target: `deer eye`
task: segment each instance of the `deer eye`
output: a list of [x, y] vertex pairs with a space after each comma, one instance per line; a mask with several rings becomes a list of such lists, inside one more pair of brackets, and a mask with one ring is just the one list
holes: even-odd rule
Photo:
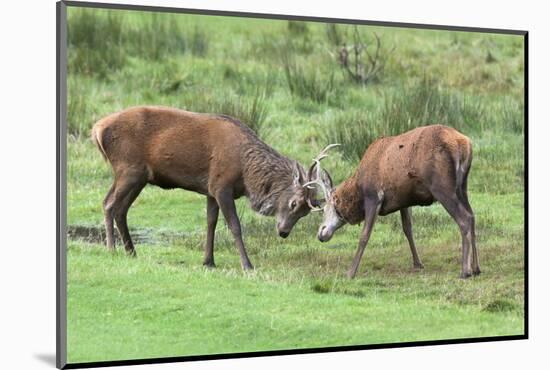
[[296, 202], [294, 199], [290, 204], [290, 209], [293, 210], [296, 206]]

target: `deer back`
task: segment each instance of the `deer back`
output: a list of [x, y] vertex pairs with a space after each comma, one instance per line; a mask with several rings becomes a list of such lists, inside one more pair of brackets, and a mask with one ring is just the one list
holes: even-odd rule
[[181, 110], [163, 107], [135, 107], [121, 112], [115, 113], [99, 121], [94, 127], [92, 135], [103, 153], [112, 165], [116, 176], [129, 172], [144, 172], [148, 182], [164, 188], [172, 188], [179, 187], [205, 194], [223, 184], [238, 182], [242, 178], [241, 149], [243, 144], [247, 139], [247, 134], [232, 122], [215, 115], [193, 113]]
[[362, 191], [376, 193], [381, 190], [384, 194], [384, 204], [380, 214], [390, 213], [397, 209], [414, 205], [430, 205], [434, 200], [429, 190], [434, 177], [447, 177], [452, 181], [456, 181], [457, 171], [457, 166], [471, 155], [471, 148], [469, 139], [455, 129], [441, 125], [432, 125], [417, 128], [400, 135], [378, 139], [369, 146], [360, 163], [357, 174], [357, 178]]

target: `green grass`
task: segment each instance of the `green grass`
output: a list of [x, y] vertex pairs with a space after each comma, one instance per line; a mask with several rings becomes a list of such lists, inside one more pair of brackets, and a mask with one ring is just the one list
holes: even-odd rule
[[[218, 255], [219, 267], [212, 271], [202, 267], [199, 254], [179, 246], [141, 246], [139, 259], [131, 260], [122, 254], [110, 255], [95, 246], [74, 242], [70, 244], [68, 262], [71, 279], [68, 290], [70, 318], [68, 328], [70, 361], [74, 362], [220, 353], [257, 351], [457, 338], [468, 338], [489, 335], [512, 335], [522, 332], [523, 319], [516, 304], [509, 303], [501, 309], [504, 299], [473, 305], [465, 302], [479, 294], [477, 290], [499, 280], [496, 274], [489, 273], [481, 279], [463, 281], [456, 279], [456, 274], [426, 273], [412, 273], [398, 251], [369, 253], [368, 260], [387, 261], [391, 255], [402, 262], [401, 272], [387, 273], [394, 263], [370, 272], [369, 276], [350, 282], [335, 274], [325, 276], [321, 283], [309, 283], [310, 277], [304, 274], [304, 279], [289, 280], [282, 277], [289, 268], [284, 266], [271, 267], [278, 257], [294, 254], [307, 269], [323, 268], [315, 265], [321, 258], [336, 261], [330, 250], [312, 247], [314, 259], [304, 259], [300, 251], [295, 248], [272, 246], [268, 256], [252, 255], [260, 267], [253, 273], [244, 273], [238, 270], [238, 261], [233, 251], [221, 251]], [[446, 286], [447, 296], [439, 297], [440, 286]], [[496, 294], [503, 294], [502, 287], [490, 289]], [[327, 284], [326, 290], [319, 290], [316, 284]], [[438, 279], [438, 286], [426, 282]]]
[[[67, 216], [71, 236], [68, 247], [68, 358], [73, 362], [333, 346], [520, 334], [524, 333], [524, 200], [523, 43], [517, 36], [373, 27], [364, 27], [365, 34], [377, 33], [386, 47], [396, 49], [388, 58], [381, 80], [366, 87], [352, 82], [342, 71], [333, 55], [352, 28], [339, 25], [336, 32], [325, 24], [214, 17], [93, 10], [69, 8], [69, 30]], [[252, 213], [245, 198], [237, 201], [246, 246], [256, 271], [243, 274], [233, 238], [222, 220], [216, 234], [216, 270], [206, 270], [201, 263], [206, 231], [205, 197], [189, 192], [146, 187], [129, 212], [128, 223], [137, 243], [137, 259], [127, 258], [121, 250], [110, 254], [101, 244], [102, 216], [101, 202], [112, 181], [110, 169], [88, 137], [93, 123], [107, 114], [137, 104], [159, 104], [197, 111], [231, 114], [242, 120], [278, 151], [307, 165], [327, 143], [337, 141], [344, 145], [323, 162], [337, 184], [352, 173], [368, 143], [377, 136], [395, 134], [424, 123], [444, 123], [458, 128], [473, 140], [474, 156], [468, 189], [475, 214], [482, 276], [460, 281], [460, 234], [456, 225], [440, 205], [413, 208], [413, 229], [425, 270], [415, 272], [398, 214], [378, 218], [356, 280], [344, 279], [357, 245], [360, 227], [347, 225], [327, 244], [318, 243], [315, 236], [321, 215], [316, 214], [299, 221], [288, 239], [277, 238], [274, 220]]]

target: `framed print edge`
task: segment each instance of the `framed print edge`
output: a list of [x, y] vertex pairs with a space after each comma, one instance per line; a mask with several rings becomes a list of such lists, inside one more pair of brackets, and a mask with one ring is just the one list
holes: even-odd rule
[[517, 35], [522, 35], [526, 34], [527, 30], [474, 27], [433, 24], [384, 21], [325, 17], [282, 14], [260, 13], [240, 11], [233, 11], [210, 9], [186, 8], [164, 6], [142, 5], [137, 5], [118, 3], [84, 2], [79, 1], [68, 0], [63, 1], [67, 6], [76, 7], [139, 11], [149, 11], [169, 13], [222, 16], [277, 20], [304, 21], [326, 23], [336, 23], [354, 25], [361, 25], [391, 27], [410, 28], [434, 30], [455, 31]]
[[[97, 3], [89, 3], [74, 1], [61, 1], [56, 3], [57, 34], [56, 87], [56, 128], [57, 132], [56, 155], [56, 170], [57, 174], [56, 193], [57, 202], [56, 223], [57, 232], [56, 239], [56, 305], [56, 367], [61, 368], [74, 368], [147, 364], [270, 356], [362, 350], [369, 349], [396, 348], [437, 345], [528, 339], [528, 192], [528, 31], [451, 26], [375, 21], [298, 16], [190, 9], [136, 5]], [[67, 41], [67, 6], [76, 7], [152, 11], [172, 13], [231, 16], [250, 18], [260, 18], [367, 25], [393, 27], [416, 28], [438, 30], [523, 35], [524, 44], [524, 158], [524, 314], [524, 331], [522, 335], [514, 335], [457, 339], [447, 339], [344, 346], [340, 346], [251, 352], [225, 353], [206, 355], [152, 358], [76, 363], [68, 362], [67, 351], [67, 192]]]
[[57, 174], [56, 193], [57, 202], [56, 223], [57, 230], [56, 241], [57, 246], [56, 255], [56, 304], [56, 367], [63, 368], [67, 363], [67, 275], [66, 246], [67, 242], [66, 227], [67, 204], [66, 199], [66, 165], [67, 161], [66, 154], [67, 145], [66, 141], [67, 135], [66, 115], [67, 107], [67, 16], [66, 5], [62, 2], [56, 2], [56, 26], [57, 40], [56, 81], [57, 85], [56, 98], [56, 128], [57, 132], [56, 155], [56, 170]]

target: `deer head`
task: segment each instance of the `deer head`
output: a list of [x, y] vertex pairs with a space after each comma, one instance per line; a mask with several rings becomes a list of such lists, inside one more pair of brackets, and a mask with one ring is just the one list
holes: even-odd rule
[[[330, 177], [326, 171], [322, 171], [320, 167], [320, 161], [327, 157], [327, 151], [340, 144], [331, 144], [321, 151], [317, 157], [313, 160], [313, 163], [306, 174], [303, 168], [296, 162], [294, 164], [292, 185], [281, 194], [275, 206], [275, 213], [277, 221], [277, 231], [281, 237], [286, 238], [298, 220], [306, 215], [311, 211], [321, 211], [320, 204], [323, 202], [316, 198], [316, 189], [313, 185], [320, 181], [321, 178]], [[326, 198], [326, 194], [322, 193]]]
[[339, 214], [336, 207], [336, 201], [334, 195], [334, 189], [333, 182], [328, 172], [321, 168], [320, 161], [328, 156], [326, 152], [330, 149], [341, 144], [330, 144], [314, 159], [314, 163], [310, 169], [310, 180], [304, 186], [311, 189], [314, 185], [318, 187], [323, 195], [324, 199], [324, 205], [322, 208], [317, 205], [309, 204], [313, 211], [323, 211], [323, 221], [318, 232], [318, 239], [323, 242], [328, 241], [332, 236], [335, 231], [346, 223], [344, 219]]
[[289, 235], [293, 227], [299, 219], [309, 214], [311, 201], [309, 198], [312, 193], [302, 186], [309, 180], [303, 168], [296, 162], [294, 162], [293, 169], [292, 182], [290, 186], [281, 192], [273, 206], [275, 215], [277, 222], [277, 230], [280, 237], [285, 238]]

